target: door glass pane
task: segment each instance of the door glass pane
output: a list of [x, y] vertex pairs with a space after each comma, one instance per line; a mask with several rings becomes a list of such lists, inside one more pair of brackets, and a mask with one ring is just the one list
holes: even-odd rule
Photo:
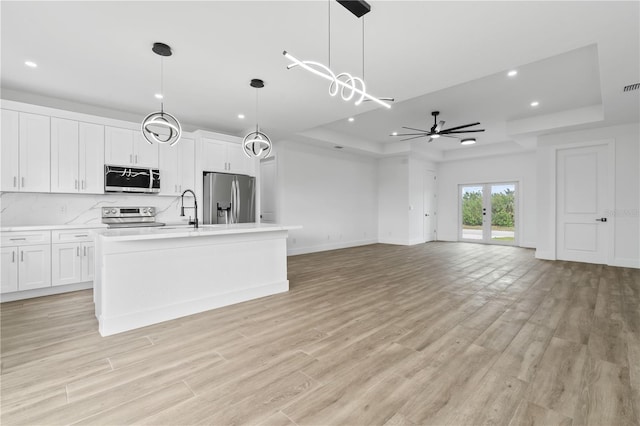
[[515, 237], [515, 184], [491, 184], [491, 240], [504, 243], [514, 243]]
[[461, 195], [462, 197], [462, 239], [483, 240], [483, 186], [463, 186]]

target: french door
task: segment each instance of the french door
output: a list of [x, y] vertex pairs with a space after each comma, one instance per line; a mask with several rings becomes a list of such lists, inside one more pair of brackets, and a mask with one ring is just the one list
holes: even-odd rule
[[459, 240], [474, 242], [496, 244], [517, 245], [517, 205], [517, 182], [506, 182], [504, 183], [489, 183], [460, 185], [459, 198]]

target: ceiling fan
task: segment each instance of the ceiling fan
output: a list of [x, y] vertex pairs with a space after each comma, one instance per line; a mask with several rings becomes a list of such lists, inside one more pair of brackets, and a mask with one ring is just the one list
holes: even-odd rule
[[486, 129], [466, 130], [460, 130], [469, 127], [478, 125], [481, 123], [477, 122], [454, 127], [447, 129], [443, 129], [445, 122], [442, 120], [438, 122], [436, 117], [441, 113], [438, 111], [434, 111], [430, 114], [434, 117], [434, 123], [430, 130], [417, 129], [403, 126], [404, 129], [413, 130], [421, 133], [394, 134], [390, 136], [411, 136], [402, 140], [402, 141], [424, 137], [429, 137], [428, 143], [429, 142], [440, 137], [446, 137], [460, 139], [456, 136], [451, 136], [454, 134], [458, 134], [476, 132], [484, 132]]

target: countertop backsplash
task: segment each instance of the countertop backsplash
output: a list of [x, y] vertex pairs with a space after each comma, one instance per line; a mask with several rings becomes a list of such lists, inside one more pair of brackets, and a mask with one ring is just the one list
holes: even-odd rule
[[157, 211], [156, 221], [170, 223], [185, 222], [187, 218], [180, 217], [180, 196], [143, 195], [137, 194], [60, 194], [38, 193], [13, 193], [5, 192], [0, 194], [0, 226], [6, 227], [17, 226], [62, 225], [78, 225], [101, 224], [101, 208], [107, 206], [148, 206], [155, 207]]

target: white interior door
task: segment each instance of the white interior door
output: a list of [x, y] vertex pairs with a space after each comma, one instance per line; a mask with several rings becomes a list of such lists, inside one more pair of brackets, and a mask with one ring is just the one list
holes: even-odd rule
[[606, 255], [607, 251], [607, 240], [609, 224], [604, 213], [606, 208], [606, 197], [609, 177], [607, 164], [608, 150], [607, 145], [597, 145], [588, 147], [557, 150], [557, 259], [602, 264], [607, 263]]
[[260, 221], [263, 223], [276, 223], [277, 219], [276, 212], [277, 201], [276, 196], [276, 164], [275, 157], [271, 157], [260, 161]]
[[423, 210], [424, 212], [424, 240], [427, 242], [436, 240], [436, 178], [435, 173], [431, 171], [425, 172], [424, 187]]

